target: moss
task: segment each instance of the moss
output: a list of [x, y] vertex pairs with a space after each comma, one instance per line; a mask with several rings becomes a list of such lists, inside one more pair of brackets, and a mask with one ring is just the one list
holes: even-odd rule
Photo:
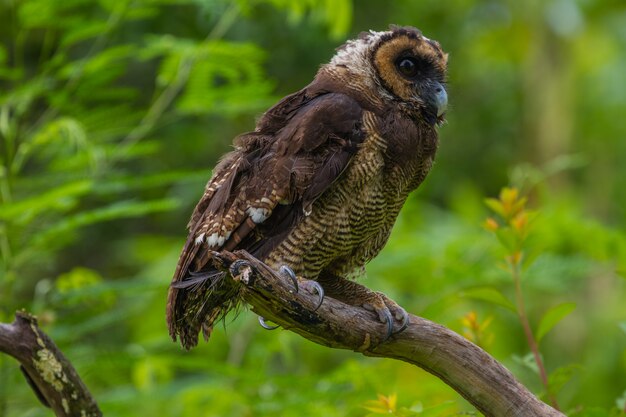
[[63, 370], [62, 365], [52, 352], [45, 348], [37, 351], [37, 358], [33, 358], [33, 364], [46, 383], [50, 384], [56, 391], [60, 392], [64, 389], [64, 385], [69, 382]]
[[[35, 335], [37, 343], [42, 349], [37, 351], [37, 357], [33, 359], [33, 364], [46, 383], [50, 385], [58, 392], [63, 391], [65, 384], [70, 383], [64, 371], [61, 363], [58, 359], [46, 346], [37, 328], [36, 321], [32, 320], [30, 323], [30, 327]], [[69, 409], [67, 402], [66, 400], [63, 404], [63, 409]]]

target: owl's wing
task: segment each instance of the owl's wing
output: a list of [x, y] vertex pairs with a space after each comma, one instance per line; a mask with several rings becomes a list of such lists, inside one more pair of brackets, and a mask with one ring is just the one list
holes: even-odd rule
[[[258, 123], [256, 131], [240, 136], [235, 142], [235, 150], [227, 155], [217, 166], [189, 223], [190, 233], [181, 254], [168, 296], [168, 321], [173, 338], [177, 334], [180, 318], [192, 307], [190, 296], [197, 301], [200, 294], [191, 295], [190, 289], [198, 290], [197, 283], [212, 270], [209, 251], [244, 249], [263, 259], [311, 208], [313, 203], [342, 173], [365, 136], [361, 124], [363, 110], [355, 100], [343, 94], [324, 92], [313, 94], [305, 89], [284, 99], [266, 113]], [[212, 310], [204, 299], [201, 313], [212, 320], [216, 314], [204, 314], [204, 310]], [[226, 302], [222, 296], [216, 303]]]

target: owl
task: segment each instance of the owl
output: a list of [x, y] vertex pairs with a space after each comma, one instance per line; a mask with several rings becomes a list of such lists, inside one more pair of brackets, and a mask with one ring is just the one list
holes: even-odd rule
[[370, 290], [353, 279], [384, 246], [399, 212], [409, 193], [421, 184], [432, 167], [438, 144], [438, 127], [442, 124], [447, 106], [446, 79], [447, 55], [437, 42], [426, 37], [416, 28], [392, 26], [388, 31], [368, 31], [339, 47], [329, 63], [321, 66], [312, 82], [301, 90], [285, 97], [261, 116], [254, 131], [242, 134], [234, 140], [234, 150], [222, 157], [188, 223], [189, 234], [181, 254], [168, 294], [167, 317], [170, 335], [188, 349], [196, 345], [201, 331], [207, 341], [215, 323], [240, 303], [239, 286], [215, 268], [211, 253], [244, 249], [272, 268], [303, 283], [313, 283], [328, 296], [348, 304], [368, 308], [387, 326], [389, 336], [406, 324], [406, 312], [383, 294]]

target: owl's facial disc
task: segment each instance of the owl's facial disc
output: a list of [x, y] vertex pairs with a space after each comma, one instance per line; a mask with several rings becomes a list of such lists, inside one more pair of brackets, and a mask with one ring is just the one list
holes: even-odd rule
[[390, 31], [382, 34], [372, 49], [371, 60], [383, 87], [399, 101], [405, 103], [405, 108], [421, 113], [422, 117], [434, 125], [443, 121], [443, 117], [447, 107], [448, 98], [444, 85], [447, 63], [447, 55], [441, 49], [438, 43], [423, 36], [418, 30], [411, 28], [394, 28]]

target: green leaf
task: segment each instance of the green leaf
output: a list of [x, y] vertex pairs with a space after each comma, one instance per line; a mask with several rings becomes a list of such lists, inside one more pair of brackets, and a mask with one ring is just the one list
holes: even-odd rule
[[501, 228], [495, 231], [497, 237], [502, 246], [510, 252], [514, 252], [520, 250], [519, 242], [517, 237], [515, 231], [508, 227], [506, 228]]
[[576, 307], [576, 303], [563, 303], [549, 309], [543, 316], [539, 324], [538, 329], [536, 335], [537, 343], [540, 343], [541, 339], [559, 322], [573, 311]]
[[497, 199], [493, 198], [488, 198], [484, 200], [485, 204], [494, 212], [502, 217], [505, 217], [504, 209], [501, 202]]
[[477, 287], [463, 290], [460, 295], [463, 297], [471, 298], [489, 302], [496, 305], [503, 307], [511, 311], [515, 312], [517, 311], [515, 305], [504, 295], [498, 290], [492, 287]]
[[73, 61], [64, 66], [60, 71], [60, 75], [69, 79], [73, 77], [81, 76], [88, 79], [95, 76], [107, 77], [116, 66], [125, 66], [128, 59], [134, 56], [137, 52], [137, 46], [130, 44], [123, 44], [108, 48], [92, 56]]
[[549, 382], [550, 392], [554, 394], [558, 394], [566, 383], [570, 381], [578, 370], [580, 370], [580, 366], [576, 364], [571, 364], [559, 368], [554, 371], [550, 374], [548, 384]]
[[91, 21], [93, 22], [88, 22], [84, 25], [80, 25], [67, 32], [63, 37], [61, 42], [61, 46], [66, 48], [76, 43], [84, 41], [91, 38], [95, 38], [105, 32], [108, 26], [108, 22], [104, 21], [99, 22], [95, 22]]
[[101, 275], [96, 271], [91, 269], [80, 267], [75, 267], [70, 271], [60, 275], [57, 279], [56, 284], [58, 290], [61, 294], [70, 293], [68, 292], [79, 290], [84, 287], [99, 284], [103, 279]]
[[80, 197], [91, 191], [92, 182], [88, 180], [82, 180], [51, 189], [51, 190], [45, 193], [10, 204], [3, 204], [0, 208], [0, 219], [18, 224], [27, 224], [43, 212], [50, 212], [54, 211], [63, 212], [67, 211], [73, 208]]
[[99, 195], [115, 194], [137, 189], [145, 189], [162, 187], [175, 182], [194, 182], [203, 183], [211, 175], [210, 171], [203, 169], [204, 170], [186, 171], [171, 171], [136, 177], [124, 176], [110, 178], [94, 187], [93, 193]]
[[117, 219], [138, 217], [152, 213], [170, 211], [178, 207], [179, 201], [172, 199], [159, 199], [161, 200], [143, 201], [121, 201], [102, 208], [90, 211], [83, 211], [73, 216], [68, 216], [65, 219], [39, 234], [33, 239], [32, 246], [37, 247], [48, 244], [59, 235], [63, 235], [71, 233], [79, 228], [98, 223]]
[[349, 30], [352, 19], [352, 5], [350, 1], [346, 0], [336, 0], [334, 1], [326, 1], [324, 13], [329, 27], [331, 36], [335, 39], [339, 39], [345, 36]]
[[534, 356], [533, 353], [529, 353], [524, 356], [512, 355], [512, 360], [517, 364], [533, 372], [534, 374], [539, 375], [539, 369]]
[[110, 288], [107, 289], [103, 278], [98, 271], [92, 269], [81, 267], [76, 267], [71, 270], [60, 275], [56, 281], [56, 289], [64, 307], [91, 304], [96, 305], [100, 308], [104, 308], [112, 306], [116, 299], [116, 293]]
[[93, 148], [89, 142], [87, 133], [81, 122], [73, 118], [63, 117], [54, 120], [48, 123], [23, 143], [16, 154], [12, 169], [14, 175], [18, 173], [30, 158], [36, 154], [41, 153], [45, 150], [58, 153], [63, 149], [71, 149], [70, 153], [75, 153], [79, 151], [85, 151], [95, 160]]

